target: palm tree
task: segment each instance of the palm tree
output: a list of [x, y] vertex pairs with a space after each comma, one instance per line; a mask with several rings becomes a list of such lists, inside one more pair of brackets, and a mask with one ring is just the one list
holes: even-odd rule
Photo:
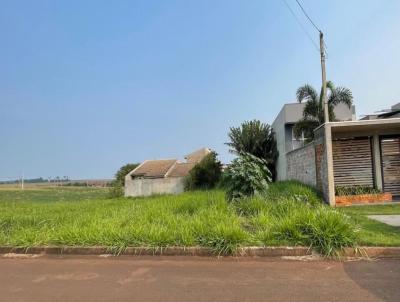
[[[310, 85], [306, 84], [298, 89], [296, 94], [298, 103], [306, 102], [303, 112], [303, 118], [294, 125], [294, 135], [298, 138], [304, 135], [308, 140], [312, 140], [314, 137], [314, 130], [325, 122], [324, 113], [324, 107], [322, 93], [318, 94], [316, 90]], [[350, 89], [343, 87], [335, 87], [331, 81], [327, 81], [327, 93], [329, 116], [329, 121], [337, 121], [334, 112], [334, 108], [339, 104], [345, 104], [350, 108], [353, 103], [353, 97]]]

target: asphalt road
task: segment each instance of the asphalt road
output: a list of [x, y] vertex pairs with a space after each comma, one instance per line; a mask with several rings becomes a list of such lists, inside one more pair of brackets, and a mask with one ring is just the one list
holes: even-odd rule
[[125, 257], [114, 258], [84, 257], [69, 257], [64, 258], [52, 257], [44, 257], [33, 259], [0, 258], [0, 302], [35, 301], [131, 301], [144, 301], [148, 302], [159, 301], [253, 301], [400, 301], [400, 260], [361, 261], [345, 262], [323, 261], [306, 261], [255, 259], [172, 257], [149, 257], [145, 258]]

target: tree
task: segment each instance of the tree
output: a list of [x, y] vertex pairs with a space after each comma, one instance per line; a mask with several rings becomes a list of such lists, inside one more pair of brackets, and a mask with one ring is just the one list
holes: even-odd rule
[[120, 168], [116, 173], [115, 176], [115, 180], [112, 182], [111, 187], [109, 194], [109, 196], [113, 198], [123, 196], [124, 187], [125, 183], [125, 176], [139, 165], [138, 163], [128, 163]]
[[[324, 106], [322, 93], [318, 94], [316, 90], [310, 85], [306, 84], [298, 89], [296, 94], [298, 103], [306, 102], [303, 112], [303, 118], [295, 124], [294, 131], [295, 136], [298, 138], [304, 135], [308, 140], [312, 140], [314, 137], [314, 129], [325, 123], [324, 112]], [[338, 104], [345, 104], [350, 108], [353, 103], [353, 98], [352, 93], [348, 88], [342, 87], [335, 87], [331, 81], [327, 81], [327, 93], [329, 116], [330, 121], [336, 121], [334, 109]]]
[[241, 153], [249, 153], [261, 159], [265, 160], [269, 171], [272, 173], [272, 179], [275, 179], [276, 172], [275, 171], [275, 166], [278, 155], [276, 141], [271, 129], [270, 125], [263, 123], [258, 120], [251, 121], [246, 121], [239, 127], [231, 127], [228, 135], [230, 139], [230, 142], [225, 144], [231, 148], [230, 152], [238, 155]]
[[221, 177], [222, 170], [222, 166], [221, 162], [217, 158], [217, 153], [213, 152], [207, 155], [197, 164], [193, 168], [189, 173], [185, 180], [185, 190], [202, 189], [209, 189], [214, 188], [219, 181]]
[[271, 174], [267, 167], [265, 160], [257, 157], [249, 153], [241, 152], [237, 158], [232, 161], [225, 173], [224, 178], [224, 184], [226, 188], [226, 196], [229, 201], [234, 201], [243, 198], [261, 194], [268, 189], [268, 183], [271, 182]]

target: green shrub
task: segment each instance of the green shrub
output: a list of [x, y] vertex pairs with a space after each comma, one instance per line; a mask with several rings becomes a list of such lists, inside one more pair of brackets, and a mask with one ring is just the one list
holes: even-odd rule
[[135, 169], [140, 164], [134, 163], [128, 163], [120, 168], [115, 175], [115, 180], [111, 183], [111, 187], [109, 191], [108, 197], [111, 198], [115, 198], [123, 196], [124, 193], [125, 177], [128, 173]]
[[194, 167], [189, 173], [185, 180], [185, 190], [204, 189], [211, 189], [215, 187], [220, 180], [222, 171], [222, 166], [221, 162], [217, 158], [217, 153], [212, 152], [206, 156], [197, 164]]
[[271, 182], [271, 172], [267, 169], [266, 161], [255, 156], [249, 153], [241, 153], [238, 158], [235, 158], [227, 170], [225, 176], [225, 181], [227, 189], [227, 199], [230, 201], [237, 200], [244, 197], [248, 197], [264, 193], [268, 188], [268, 183]]
[[239, 127], [231, 127], [228, 134], [230, 140], [231, 141], [225, 144], [231, 148], [230, 151], [238, 155], [244, 152], [249, 153], [257, 157], [265, 160], [268, 168], [271, 173], [271, 177], [274, 181], [276, 174], [275, 169], [276, 161], [278, 157], [276, 142], [271, 126], [258, 120], [244, 121]]
[[376, 189], [371, 186], [339, 186], [335, 187], [335, 195], [338, 196], [361, 195], [364, 194], [379, 194], [381, 190], [377, 189]]

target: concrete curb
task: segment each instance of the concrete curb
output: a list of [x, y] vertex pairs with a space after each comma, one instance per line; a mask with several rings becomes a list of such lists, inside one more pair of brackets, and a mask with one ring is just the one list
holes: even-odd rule
[[341, 256], [346, 257], [352, 257], [352, 258], [356, 257], [377, 258], [400, 258], [400, 247], [360, 247], [356, 248], [345, 248], [343, 252], [342, 251]]
[[[7, 254], [11, 253], [18, 254], [31, 254], [54, 255], [99, 255], [110, 254], [132, 256], [207, 256], [212, 257], [219, 255], [210, 249], [202, 247], [172, 247], [158, 248], [136, 247], [129, 247], [121, 251], [106, 247], [32, 247], [28, 248], [24, 247], [12, 247], [0, 246], [0, 254]], [[312, 255], [312, 251], [305, 247], [246, 247], [244, 248], [240, 248], [234, 256], [247, 257], [252, 257], [256, 256], [263, 257], [302, 256]]]
[[[0, 254], [23, 254], [46, 255], [103, 255], [108, 254], [128, 256], [195, 256], [214, 257], [219, 255], [210, 249], [202, 247], [170, 247], [160, 248], [138, 247], [129, 247], [121, 251], [106, 247], [97, 246], [93, 247], [77, 247], [73, 246], [59, 247], [52, 246], [40, 247], [14, 247], [0, 246]], [[312, 250], [306, 247], [244, 247], [238, 249], [237, 253], [232, 256], [245, 257], [293, 257], [310, 256], [313, 254]], [[359, 247], [357, 248], [346, 248], [340, 253], [340, 257], [349, 258], [400, 258], [400, 247]]]

